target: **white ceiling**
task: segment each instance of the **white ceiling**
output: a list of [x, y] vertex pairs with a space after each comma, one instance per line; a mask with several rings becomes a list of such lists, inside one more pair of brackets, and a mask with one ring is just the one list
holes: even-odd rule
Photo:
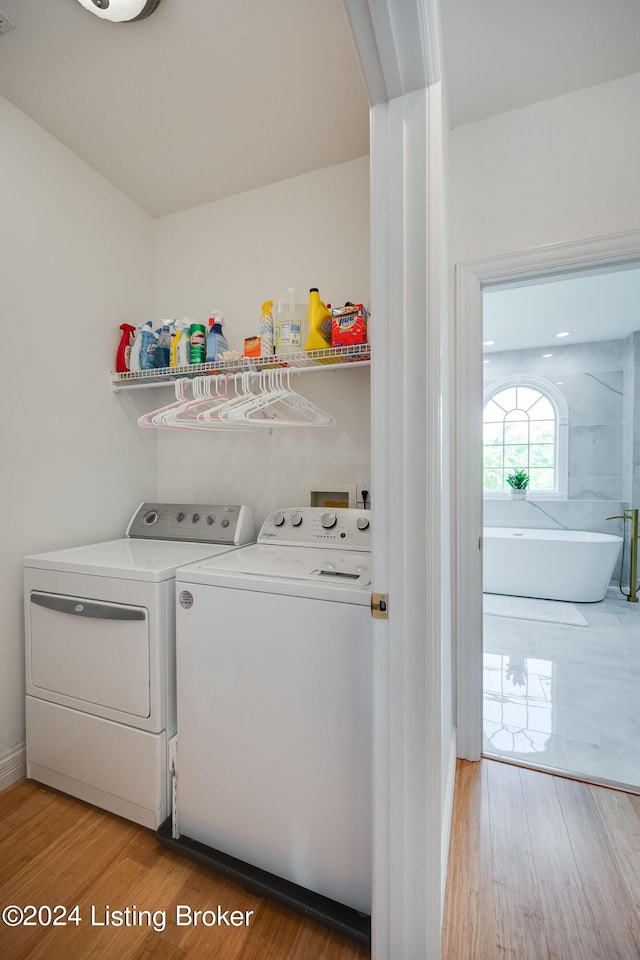
[[0, 0], [0, 8], [17, 26], [0, 38], [0, 92], [155, 217], [368, 154], [369, 148], [369, 108], [342, 0], [163, 0], [152, 16], [142, 21], [118, 24], [99, 19], [74, 0]]
[[[369, 140], [368, 107], [354, 47], [341, 0], [163, 0], [150, 19], [121, 25], [100, 20], [74, 0], [0, 0], [0, 8], [17, 26], [0, 37], [0, 92], [154, 216], [176, 211], [366, 154]], [[636, 0], [441, 0], [445, 65], [452, 123], [457, 125], [640, 71], [640, 2]]]
[[[517, 349], [545, 348], [545, 352], [582, 342], [622, 339], [640, 328], [640, 263], [628, 266], [570, 273], [563, 276], [486, 288], [483, 294], [483, 339], [495, 342], [484, 347], [485, 356], [490, 357], [491, 353]], [[556, 338], [557, 332], [569, 332], [569, 337]]]

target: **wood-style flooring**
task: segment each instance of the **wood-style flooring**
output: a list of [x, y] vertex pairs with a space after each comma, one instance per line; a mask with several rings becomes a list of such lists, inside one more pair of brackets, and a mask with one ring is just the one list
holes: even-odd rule
[[640, 797], [485, 759], [479, 763], [458, 761], [443, 936], [443, 960], [638, 960], [640, 956]]
[[[0, 921], [0, 960], [243, 960], [360, 960], [369, 956], [368, 949], [270, 901], [255, 896], [190, 861], [159, 846], [153, 832], [30, 781], [19, 781], [0, 794], [0, 910], [8, 905], [63, 906], [70, 910], [77, 904], [82, 921], [79, 925], [8, 927]], [[175, 913], [179, 904], [195, 910], [252, 911], [248, 926], [216, 926], [211, 926], [176, 926]], [[166, 929], [156, 931], [152, 925], [123, 926], [97, 926], [105, 920], [106, 909], [123, 911], [122, 919], [146, 919], [139, 911], [159, 912], [156, 926], [162, 926], [162, 910], [166, 913]], [[93, 905], [96, 925], [90, 925]]]
[[[80, 925], [8, 927], [0, 922], [0, 960], [355, 960], [369, 957], [368, 950], [291, 911], [260, 898], [158, 845], [154, 833], [32, 782], [21, 781], [0, 794], [0, 906], [79, 906]], [[640, 960], [640, 797], [484, 759], [481, 763], [458, 762], [443, 935], [443, 960]], [[174, 920], [177, 905], [199, 910], [253, 911], [248, 926], [178, 926]], [[127, 926], [99, 926], [109, 911], [156, 911], [167, 916], [164, 931], [144, 923]], [[433, 957], [397, 957], [376, 960], [429, 960]], [[93, 905], [96, 925], [90, 925]]]

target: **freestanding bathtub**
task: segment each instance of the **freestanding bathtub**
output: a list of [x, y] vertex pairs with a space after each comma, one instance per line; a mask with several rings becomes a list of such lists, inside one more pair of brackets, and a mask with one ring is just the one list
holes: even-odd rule
[[485, 527], [483, 533], [483, 592], [536, 598], [580, 602], [598, 602], [604, 598], [622, 546], [622, 536], [569, 530]]

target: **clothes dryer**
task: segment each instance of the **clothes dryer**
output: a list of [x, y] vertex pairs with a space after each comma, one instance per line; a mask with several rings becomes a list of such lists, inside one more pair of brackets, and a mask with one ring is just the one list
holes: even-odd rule
[[155, 830], [168, 814], [167, 741], [175, 732], [175, 570], [180, 565], [224, 553], [256, 538], [250, 508], [236, 505], [145, 503], [135, 512], [123, 539], [28, 556], [24, 560], [26, 676], [26, 744], [27, 776]]
[[313, 901], [300, 894], [300, 887], [320, 898], [318, 917], [325, 920], [332, 903], [367, 915], [371, 913], [372, 853], [372, 662], [370, 606], [370, 513], [351, 509], [300, 508], [275, 512], [264, 523], [256, 543], [224, 556], [197, 562], [177, 571], [177, 820], [173, 836], [209, 849], [214, 867], [219, 853], [226, 871], [229, 857], [250, 867], [245, 879], [258, 878], [258, 887], [267, 890], [272, 877], [274, 894], [314, 915]]

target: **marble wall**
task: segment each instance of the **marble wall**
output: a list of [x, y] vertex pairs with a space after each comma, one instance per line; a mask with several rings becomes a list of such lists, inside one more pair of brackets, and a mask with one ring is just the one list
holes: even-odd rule
[[[566, 397], [569, 413], [568, 461], [568, 499], [562, 500], [529, 498], [522, 503], [503, 498], [484, 497], [484, 525], [590, 530], [597, 532], [622, 534], [622, 521], [606, 521], [606, 517], [620, 513], [630, 505], [640, 506], [640, 330], [623, 340], [615, 340], [496, 353], [486, 353], [490, 363], [485, 366], [485, 386], [515, 374], [525, 374], [548, 379]], [[545, 359], [542, 353], [552, 353]]]

